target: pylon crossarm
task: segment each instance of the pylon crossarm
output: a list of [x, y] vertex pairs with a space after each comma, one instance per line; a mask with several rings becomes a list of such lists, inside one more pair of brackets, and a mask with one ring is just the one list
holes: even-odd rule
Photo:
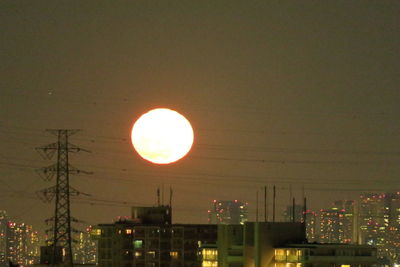
[[88, 150], [77, 146], [73, 144], [69, 143], [68, 148], [68, 152], [74, 152], [72, 153], [81, 152], [85, 152], [90, 153], [92, 152]]
[[45, 159], [50, 159], [54, 156], [57, 151], [58, 147], [58, 143], [52, 143], [50, 144], [38, 147], [35, 150]]

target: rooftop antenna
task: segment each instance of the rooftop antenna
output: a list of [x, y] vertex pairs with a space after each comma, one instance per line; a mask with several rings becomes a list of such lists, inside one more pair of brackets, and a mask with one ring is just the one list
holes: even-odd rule
[[307, 200], [305, 196], [304, 198], [303, 213], [303, 223], [304, 231], [306, 234], [306, 221], [307, 205]]
[[276, 199], [276, 187], [274, 184], [273, 189], [273, 222], [275, 222], [275, 215]]
[[158, 186], [157, 191], [157, 205], [160, 206], [160, 189]]
[[256, 192], [256, 222], [258, 222], [259, 213], [258, 200], [258, 189]]
[[164, 182], [162, 185], [162, 193], [161, 191], [162, 198], [162, 202], [161, 203], [163, 207], [164, 205]]
[[267, 222], [267, 218], [268, 220], [267, 215], [267, 186], [264, 186], [264, 222]]
[[292, 203], [292, 221], [294, 224], [295, 220], [295, 199], [293, 196]]
[[173, 191], [171, 185], [170, 187], [170, 194], [169, 205], [171, 209], [172, 207], [172, 203]]
[[[290, 183], [289, 188], [289, 204], [290, 206], [290, 201], [291, 203], [293, 197], [292, 194], [292, 187]], [[289, 221], [294, 221], [293, 217], [289, 219], [291, 220]], [[291, 217], [293, 213], [293, 211], [290, 215], [289, 213], [289, 217]]]

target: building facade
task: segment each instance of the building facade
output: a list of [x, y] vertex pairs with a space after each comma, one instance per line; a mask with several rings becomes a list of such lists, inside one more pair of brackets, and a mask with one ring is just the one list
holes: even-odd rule
[[237, 200], [231, 201], [222, 201], [214, 200], [211, 208], [208, 212], [208, 220], [210, 224], [244, 224], [247, 220], [247, 208], [248, 204]]
[[288, 205], [283, 213], [283, 220], [286, 222], [302, 222], [303, 220], [303, 214], [304, 210], [303, 205], [296, 204], [293, 208], [293, 205]]
[[307, 210], [305, 211], [306, 225], [306, 237], [309, 243], [310, 242], [316, 242], [318, 239], [319, 238], [317, 218], [317, 213], [311, 210]]
[[25, 266], [37, 263], [39, 262], [40, 252], [40, 247], [39, 236], [37, 232], [32, 230], [32, 226], [21, 223], [17, 223], [12, 221], [8, 221], [7, 225], [6, 236], [6, 262], [10, 261], [21, 266]]
[[202, 249], [209, 244], [216, 244], [217, 238], [217, 229], [216, 225], [183, 224], [171, 224], [170, 207], [163, 207], [145, 208], [141, 207], [139, 208], [134, 208], [132, 214], [132, 220], [124, 220], [118, 221], [112, 224], [100, 224], [92, 229], [92, 236], [98, 243], [98, 265], [104, 267], [115, 267], [152, 266], [156, 267], [167, 266], [202, 266], [202, 259], [201, 255]]
[[399, 264], [400, 262], [400, 210], [400, 192], [396, 192], [394, 193], [365, 193], [360, 195], [359, 212], [359, 242], [363, 244], [368, 244], [376, 246], [378, 249], [378, 257], [384, 262], [388, 262], [391, 264]]
[[5, 211], [1, 210], [0, 213], [0, 266], [4, 266], [8, 263], [7, 256], [7, 252], [6, 254], [7, 248], [7, 234], [8, 222], [7, 215]]
[[308, 267], [331, 267], [335, 266], [342, 267], [368, 267], [376, 265], [376, 249], [370, 246], [366, 246], [343, 244], [288, 244], [288, 245], [274, 249], [274, 260], [273, 267], [299, 267], [303, 266]]
[[96, 241], [91, 239], [92, 226], [88, 226], [84, 231], [79, 232], [77, 236], [76, 241], [73, 245], [73, 257], [74, 263], [81, 264], [96, 264], [97, 262], [97, 245]]
[[342, 244], [330, 244], [308, 243], [305, 238], [305, 228], [303, 223], [277, 222], [249, 222], [244, 225], [218, 225], [218, 267], [225, 267], [320, 267], [368, 267], [373, 266], [377, 263], [376, 248], [366, 245]]
[[355, 202], [351, 200], [344, 201], [340, 200], [334, 202], [332, 207], [328, 209], [321, 209], [319, 215], [319, 236], [317, 241], [323, 243], [346, 243], [348, 244], [357, 242], [357, 216], [355, 212]]

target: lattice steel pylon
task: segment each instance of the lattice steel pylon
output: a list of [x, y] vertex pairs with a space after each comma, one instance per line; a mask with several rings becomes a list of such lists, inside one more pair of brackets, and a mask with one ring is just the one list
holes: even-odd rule
[[81, 193], [70, 186], [69, 175], [71, 174], [88, 173], [88, 172], [81, 171], [73, 167], [69, 164], [69, 153], [83, 151], [90, 152], [69, 143], [68, 138], [80, 130], [53, 129], [55, 130], [45, 130], [59, 137], [58, 141], [54, 143], [36, 148], [45, 158], [50, 159], [57, 153], [57, 163], [50, 166], [39, 169], [37, 173], [45, 175], [41, 176], [46, 180], [51, 180], [56, 174], [56, 185], [39, 191], [41, 199], [50, 202], [55, 196], [55, 212], [53, 217], [46, 221], [53, 221], [53, 226], [52, 230], [53, 234], [52, 242], [50, 241], [53, 251], [51, 263], [54, 267], [56, 259], [57, 247], [62, 247], [65, 251], [65, 262], [67, 266], [73, 266], [72, 243], [73, 239], [70, 233], [74, 230], [71, 227], [71, 221], [72, 219], [70, 209], [70, 196], [78, 195]]

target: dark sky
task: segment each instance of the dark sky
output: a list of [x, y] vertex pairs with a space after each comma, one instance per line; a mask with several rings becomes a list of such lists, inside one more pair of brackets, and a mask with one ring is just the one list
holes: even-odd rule
[[[42, 160], [34, 148], [55, 141], [54, 137], [43, 131], [48, 128], [77, 128], [83, 131], [70, 138], [72, 143], [88, 149], [93, 153], [70, 156], [73, 166], [95, 172], [90, 176], [71, 176], [72, 187], [92, 195], [91, 205], [83, 197], [73, 204], [73, 215], [90, 223], [110, 222], [119, 215], [130, 215], [129, 204], [155, 205], [157, 186], [174, 187], [175, 222], [206, 222], [206, 213], [213, 199], [237, 199], [249, 202], [251, 215], [254, 219], [256, 190], [275, 183], [278, 189], [278, 211], [289, 202], [289, 185], [298, 200], [302, 197], [302, 185], [313, 209], [327, 208], [332, 200], [357, 198], [360, 190], [396, 190], [399, 184], [400, 98], [400, 1], [105, 1], [0, 1], [0, 158], [0, 208], [5, 210], [14, 218], [44, 229], [42, 221], [52, 213], [54, 207], [35, 199], [35, 192], [54, 183], [42, 181], [32, 168], [50, 165], [51, 161]], [[135, 119], [143, 113], [154, 107], [167, 107], [179, 111], [192, 122], [195, 132], [195, 144], [188, 157], [171, 166], [156, 166], [141, 159], [134, 151], [129, 141], [130, 129]], [[99, 206], [99, 199], [114, 200], [118, 202]]]

